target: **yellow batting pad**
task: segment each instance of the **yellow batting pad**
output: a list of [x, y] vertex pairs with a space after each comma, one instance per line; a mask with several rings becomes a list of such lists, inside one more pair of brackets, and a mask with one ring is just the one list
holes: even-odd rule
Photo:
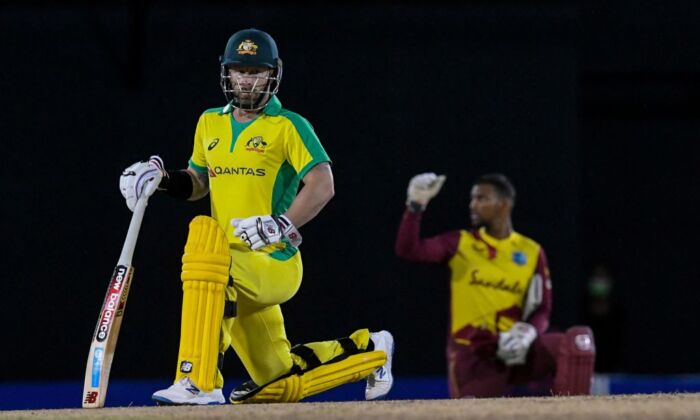
[[180, 345], [176, 378], [176, 382], [187, 375], [202, 391], [209, 392], [213, 390], [216, 377], [221, 325], [223, 317], [225, 296], [224, 290], [229, 278], [230, 257], [228, 251], [228, 243], [225, 233], [213, 218], [205, 216], [197, 216], [190, 224], [190, 229], [182, 261], [183, 302]]
[[182, 260], [183, 264], [181, 278], [183, 282], [191, 280], [198, 281], [205, 281], [226, 284], [228, 280], [230, 263], [229, 245], [223, 230], [213, 218], [206, 216], [197, 216], [192, 220], [186, 245]]
[[302, 399], [344, 384], [361, 380], [370, 375], [373, 371], [386, 363], [386, 354], [382, 351], [371, 351], [350, 356], [342, 361], [325, 364], [304, 373], [291, 375], [273, 382], [265, 386], [249, 398], [241, 401], [230, 401], [235, 404], [240, 403], [298, 402]]

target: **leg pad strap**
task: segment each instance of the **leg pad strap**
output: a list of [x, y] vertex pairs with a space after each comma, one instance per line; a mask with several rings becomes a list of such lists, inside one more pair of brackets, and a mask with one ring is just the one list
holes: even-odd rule
[[382, 351], [371, 351], [352, 355], [340, 361], [321, 365], [313, 369], [300, 373], [292, 373], [260, 387], [248, 394], [242, 399], [236, 400], [230, 399], [233, 404], [244, 403], [297, 402], [302, 399], [336, 387], [340, 385], [361, 380], [367, 377], [376, 369], [386, 363], [386, 353]]

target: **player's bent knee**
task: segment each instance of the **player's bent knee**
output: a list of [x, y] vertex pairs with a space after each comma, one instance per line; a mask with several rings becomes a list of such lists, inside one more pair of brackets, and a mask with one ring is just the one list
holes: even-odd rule
[[268, 384], [261, 386], [247, 394], [238, 398], [230, 397], [233, 404], [247, 403], [297, 402], [302, 399], [336, 387], [345, 384], [361, 380], [367, 377], [377, 368], [385, 364], [387, 356], [384, 351], [371, 351], [352, 355], [342, 360], [336, 362], [323, 364], [305, 372], [289, 374]]
[[575, 326], [567, 330], [562, 339], [557, 357], [557, 370], [554, 383], [554, 392], [558, 395], [588, 395], [591, 391], [594, 367], [595, 355], [595, 344], [592, 330], [586, 326]]
[[213, 218], [206, 216], [197, 216], [192, 220], [182, 260], [183, 265], [181, 278], [183, 282], [192, 281], [199, 281], [226, 284], [229, 277], [230, 259], [228, 242], [224, 231]]
[[182, 261], [183, 303], [180, 347], [176, 380], [188, 375], [200, 389], [207, 392], [213, 390], [218, 360], [221, 322], [224, 316], [225, 300], [225, 288], [229, 281], [230, 256], [228, 250], [228, 242], [224, 231], [212, 217], [198, 216], [192, 220]]

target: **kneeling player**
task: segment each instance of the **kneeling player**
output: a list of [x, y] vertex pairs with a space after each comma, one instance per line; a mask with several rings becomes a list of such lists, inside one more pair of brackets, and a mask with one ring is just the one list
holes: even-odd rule
[[396, 243], [396, 254], [411, 261], [447, 264], [451, 271], [451, 323], [447, 346], [448, 382], [451, 397], [495, 397], [508, 394], [510, 385], [525, 384], [534, 380], [554, 377], [552, 392], [557, 395], [590, 394], [595, 352], [592, 331], [586, 327], [573, 327], [564, 334], [547, 332], [551, 307], [551, 281], [543, 248], [533, 240], [513, 230], [511, 214], [515, 199], [515, 190], [509, 180], [501, 174], [485, 175], [477, 179], [472, 188], [470, 205], [472, 230], [454, 230], [429, 238], [420, 238], [420, 226], [422, 215], [431, 199], [439, 192], [445, 177], [427, 173], [412, 177], [408, 189], [407, 207], [401, 222]]
[[[300, 227], [315, 217], [335, 193], [329, 158], [307, 120], [283, 107], [276, 96], [282, 74], [282, 65], [274, 40], [262, 31], [250, 29], [237, 32], [229, 39], [221, 63], [221, 84], [228, 101], [226, 107], [207, 110], [201, 115], [196, 129], [193, 152], [187, 170], [166, 171], [160, 157], [134, 164], [125, 170], [120, 181], [121, 190], [132, 210], [146, 180], [156, 178], [159, 182], [159, 189], [176, 198], [198, 200], [211, 193], [212, 217], [198, 216], [191, 223], [182, 263], [183, 303], [179, 354], [174, 385], [153, 394], [155, 402], [167, 404], [220, 404], [225, 402], [220, 364], [227, 349], [233, 347], [252, 379], [236, 389], [230, 397], [231, 402], [292, 402], [347, 382], [368, 378], [365, 397], [372, 400], [386, 396], [393, 384], [391, 369], [393, 338], [386, 330], [374, 334], [363, 328], [345, 338], [291, 347], [286, 335], [280, 304], [292, 298], [300, 287], [302, 272]], [[300, 180], [304, 186], [297, 194]]]

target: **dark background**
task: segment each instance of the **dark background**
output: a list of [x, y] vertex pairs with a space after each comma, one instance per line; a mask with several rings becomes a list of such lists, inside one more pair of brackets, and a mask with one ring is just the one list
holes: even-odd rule
[[[468, 226], [468, 190], [476, 175], [499, 170], [510, 176], [520, 194], [513, 218], [516, 229], [540, 242], [548, 252], [554, 285], [553, 328], [561, 330], [587, 320], [587, 279], [595, 266], [605, 264], [614, 280], [615, 314], [598, 338], [600, 352], [622, 355], [608, 370], [637, 373], [683, 373], [700, 371], [696, 350], [698, 339], [691, 332], [700, 315], [698, 245], [698, 134], [700, 127], [700, 5], [694, 1], [604, 2], [481, 2], [468, 3], [350, 4], [330, 6], [240, 2], [145, 2], [96, 4], [4, 3], [0, 8], [0, 139], [4, 153], [1, 188], [3, 231], [1, 297], [3, 380], [82, 379], [90, 340], [111, 271], [119, 255], [130, 216], [117, 187], [122, 168], [158, 152], [171, 169], [187, 165], [197, 118], [204, 109], [225, 104], [218, 85], [218, 58], [233, 31], [252, 26], [268, 31], [276, 39], [285, 65], [280, 97], [285, 107], [308, 117], [333, 160], [337, 195], [318, 218], [303, 228], [304, 283], [296, 297], [283, 306], [288, 334], [293, 343], [343, 336], [360, 327], [391, 330], [397, 339], [396, 375], [443, 374], [449, 299], [445, 268], [404, 263], [393, 256], [393, 243], [409, 177], [424, 170], [448, 174], [447, 184], [426, 213], [424, 235]], [[135, 256], [136, 271], [113, 369], [112, 377], [171, 377], [176, 364], [181, 300], [179, 262], [190, 218], [208, 212], [208, 200], [186, 204], [161, 195], [153, 198], [146, 213]], [[245, 373], [233, 353], [228, 353], [225, 374], [240, 377]]]

